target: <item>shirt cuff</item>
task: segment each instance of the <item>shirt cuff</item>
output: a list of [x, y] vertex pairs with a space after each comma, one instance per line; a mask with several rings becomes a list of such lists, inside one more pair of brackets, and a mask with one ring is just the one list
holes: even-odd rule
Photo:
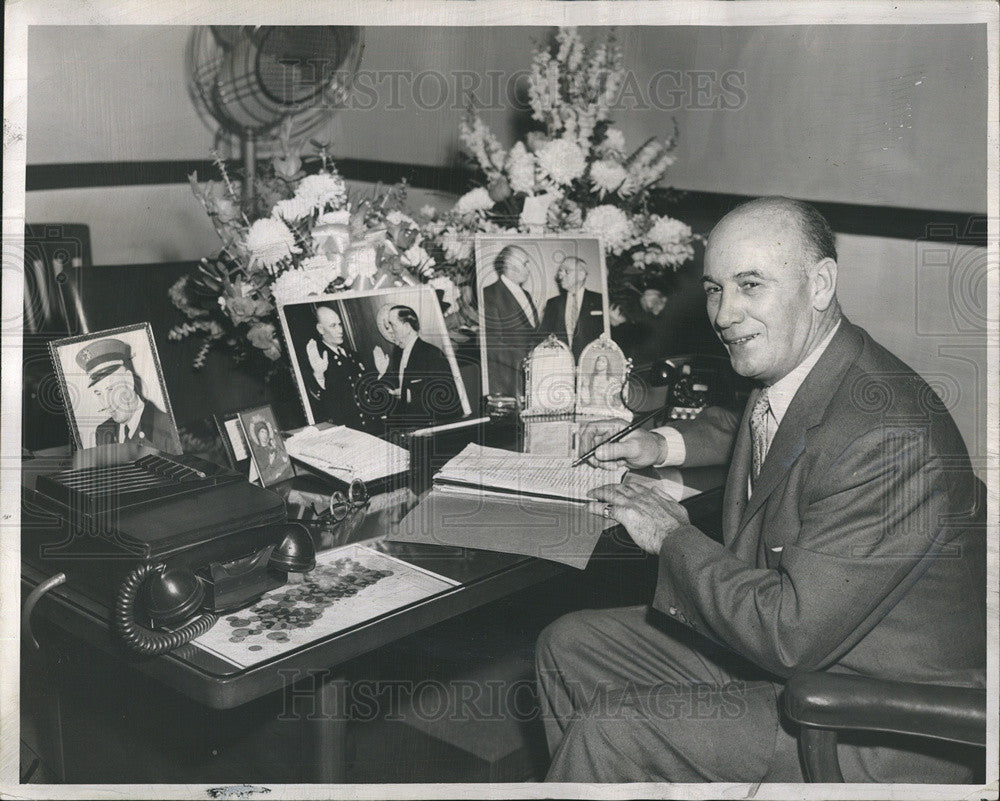
[[665, 444], [661, 450], [661, 461], [652, 466], [657, 468], [683, 465], [686, 455], [686, 447], [682, 436], [678, 430], [670, 426], [652, 429], [652, 433], [661, 435], [665, 440]]

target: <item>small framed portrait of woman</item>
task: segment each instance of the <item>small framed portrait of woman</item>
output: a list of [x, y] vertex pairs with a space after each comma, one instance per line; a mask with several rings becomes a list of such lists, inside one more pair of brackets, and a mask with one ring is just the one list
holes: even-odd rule
[[267, 487], [294, 476], [294, 471], [272, 409], [269, 404], [237, 413], [237, 417], [242, 428], [252, 462], [260, 479], [261, 485]]
[[602, 335], [587, 346], [582, 352], [577, 372], [577, 414], [622, 417], [631, 420], [632, 414], [626, 407], [626, 398], [629, 363], [618, 345], [608, 337]]

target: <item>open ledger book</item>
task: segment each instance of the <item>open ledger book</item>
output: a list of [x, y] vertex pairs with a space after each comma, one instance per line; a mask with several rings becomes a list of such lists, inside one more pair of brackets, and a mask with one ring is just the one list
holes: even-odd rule
[[409, 451], [372, 435], [343, 426], [337, 426], [323, 429], [316, 426], [308, 426], [284, 440], [289, 456], [345, 482], [358, 479], [368, 482], [407, 471], [409, 465]]
[[[519, 453], [470, 444], [439, 471], [430, 492], [410, 511], [388, 538], [396, 541], [466, 547], [530, 556], [560, 562], [582, 570], [587, 566], [603, 531], [617, 525], [616, 521], [605, 517], [588, 504], [588, 490], [622, 480], [626, 469], [606, 470], [584, 465], [573, 467], [571, 458]], [[678, 500], [697, 493], [677, 482], [659, 482], [663, 489]]]
[[572, 467], [572, 459], [534, 454], [519, 453], [470, 443], [466, 448], [444, 465], [434, 478], [435, 486], [442, 489], [514, 495], [584, 503], [595, 500], [587, 495], [588, 491], [600, 486], [621, 481], [627, 469], [607, 470], [584, 465]]

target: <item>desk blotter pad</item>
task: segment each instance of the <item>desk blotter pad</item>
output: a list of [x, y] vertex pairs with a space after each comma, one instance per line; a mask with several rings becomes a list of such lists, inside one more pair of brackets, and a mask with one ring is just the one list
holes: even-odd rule
[[244, 610], [222, 616], [212, 629], [195, 640], [194, 644], [239, 667], [248, 667], [452, 588], [456, 582], [374, 550], [362, 544], [353, 544], [317, 554], [317, 567], [295, 581], [264, 595], [258, 602]]

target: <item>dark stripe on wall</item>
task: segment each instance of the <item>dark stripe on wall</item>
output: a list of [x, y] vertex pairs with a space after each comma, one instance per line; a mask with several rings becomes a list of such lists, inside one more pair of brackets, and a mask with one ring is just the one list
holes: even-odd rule
[[[987, 239], [987, 223], [985, 214], [818, 201], [812, 201], [838, 233], [916, 240], [927, 240], [985, 246]], [[188, 174], [196, 170], [202, 181], [218, 176], [214, 162], [207, 161], [156, 161], [100, 162], [26, 165], [26, 190], [30, 191], [186, 183]], [[336, 167], [345, 179], [364, 182], [393, 184], [403, 178], [414, 188], [460, 194], [468, 189], [473, 173], [465, 169], [357, 159], [337, 159]], [[659, 192], [654, 202], [658, 210], [684, 220], [696, 231], [706, 233], [723, 214], [749, 197], [731, 194], [696, 191], [664, 191]]]

